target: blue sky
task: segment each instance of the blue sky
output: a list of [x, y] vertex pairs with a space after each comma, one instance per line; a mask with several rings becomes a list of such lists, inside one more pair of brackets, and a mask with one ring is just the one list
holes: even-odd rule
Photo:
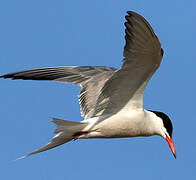
[[149, 21], [160, 40], [165, 53], [162, 64], [147, 86], [144, 96], [144, 105], [146, 109], [159, 110], [165, 112], [171, 117], [174, 127], [173, 138], [177, 153], [177, 160], [174, 159], [168, 145], [165, 140], [157, 136], [145, 138], [135, 138], [104, 140], [80, 140], [66, 144], [54, 149], [16, 162], [11, 161], [47, 143], [51, 138], [55, 127], [50, 121], [51, 116], [63, 119], [77, 121], [81, 120], [77, 96], [80, 88], [74, 85], [45, 81], [16, 81], [0, 79], [1, 92], [0, 97], [1, 101], [0, 106], [1, 121], [0, 132], [1, 148], [0, 179], [11, 180], [15, 179], [42, 180], [66, 180], [83, 179], [87, 180], [110, 179], [196, 179], [195, 166], [196, 158], [195, 153], [196, 149], [195, 132], [196, 123], [195, 118], [195, 92], [196, 88], [195, 81], [195, 50], [196, 14], [195, 10], [196, 2], [192, 0], [187, 1], [183, 0], [148, 1], [144, 0], [131, 1], [127, 0], [118, 1], [108, 0], [59, 1], [45, 0], [36, 0], [32, 1], [22, 0], [1, 0], [0, 5], [0, 74], [34, 68], [53, 66], [92, 65], [101, 65], [117, 67], [121, 66], [124, 42], [124, 17], [128, 9], [141, 14]]

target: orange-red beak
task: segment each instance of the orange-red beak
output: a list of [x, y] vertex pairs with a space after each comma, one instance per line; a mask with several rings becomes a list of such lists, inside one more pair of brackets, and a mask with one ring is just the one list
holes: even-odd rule
[[167, 138], [165, 138], [168, 143], [171, 150], [175, 158], [176, 158], [176, 154], [174, 144], [172, 138], [171, 138], [167, 136], [165, 137]]

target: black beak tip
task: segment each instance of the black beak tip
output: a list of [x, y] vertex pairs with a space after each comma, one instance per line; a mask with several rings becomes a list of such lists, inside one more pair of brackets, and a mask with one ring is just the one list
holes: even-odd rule
[[176, 160], [176, 152], [174, 155], [174, 156]]

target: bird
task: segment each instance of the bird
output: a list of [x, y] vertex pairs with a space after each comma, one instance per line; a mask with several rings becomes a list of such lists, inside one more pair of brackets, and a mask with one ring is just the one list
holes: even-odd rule
[[85, 117], [81, 122], [64, 120], [56, 118], [52, 118], [52, 122], [56, 124], [56, 128], [54, 132], [54, 136], [49, 143], [39, 149], [27, 154], [21, 158], [33, 155], [56, 147], [72, 140], [100, 138], [117, 138], [146, 137], [156, 135], [160, 136], [167, 141], [173, 155], [176, 159], [176, 153], [172, 137], [173, 129], [172, 123], [168, 115], [160, 111], [148, 110], [143, 108], [143, 96], [146, 85], [160, 65], [163, 57], [164, 52], [162, 48], [159, 40], [152, 28], [145, 18], [137, 13], [132, 11], [127, 11], [125, 18], [125, 44], [123, 54], [124, 58], [120, 69], [106, 66], [65, 66], [40, 68], [15, 72], [0, 76], [1, 78], [5, 78], [29, 80], [48, 80], [66, 83], [72, 83], [78, 85], [80, 85], [81, 89], [79, 96], [79, 102], [82, 116]]

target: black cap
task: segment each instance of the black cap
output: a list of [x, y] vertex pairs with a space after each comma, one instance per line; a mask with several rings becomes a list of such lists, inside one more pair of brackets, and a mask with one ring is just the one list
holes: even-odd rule
[[172, 138], [173, 127], [172, 123], [170, 119], [167, 115], [162, 112], [156, 111], [150, 111], [154, 113], [163, 120], [164, 127], [165, 127], [170, 137]]

